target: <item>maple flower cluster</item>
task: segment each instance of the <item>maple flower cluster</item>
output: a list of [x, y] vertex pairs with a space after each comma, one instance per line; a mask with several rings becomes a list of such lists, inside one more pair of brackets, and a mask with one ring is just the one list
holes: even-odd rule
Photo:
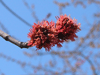
[[61, 43], [63, 43], [63, 42], [68, 40], [75, 41], [75, 39], [73, 39], [78, 37], [75, 33], [79, 31], [80, 29], [81, 31], [80, 27], [80, 23], [78, 24], [77, 25], [77, 20], [75, 19], [72, 20], [69, 15], [68, 17], [66, 14], [64, 15], [60, 15], [60, 17], [56, 17], [57, 21], [56, 23], [52, 21], [51, 22], [45, 21], [39, 22], [36, 24], [35, 22], [34, 24], [30, 30], [30, 33], [29, 31], [28, 36], [30, 39], [28, 42], [28, 46], [33, 47], [31, 46], [36, 46], [37, 50], [42, 48], [43, 47], [47, 50], [45, 51], [50, 51], [51, 47], [55, 46], [56, 44], [58, 48], [59, 47], [62, 47]]

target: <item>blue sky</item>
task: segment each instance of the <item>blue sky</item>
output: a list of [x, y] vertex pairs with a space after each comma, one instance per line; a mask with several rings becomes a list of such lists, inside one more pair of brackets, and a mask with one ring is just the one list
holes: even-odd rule
[[[30, 39], [26, 37], [29, 31], [30, 28], [32, 28], [28, 26], [13, 15], [0, 3], [0, 22], [6, 27], [9, 32], [9, 35], [16, 37], [19, 40], [23, 42], [26, 42]], [[66, 14], [71, 16], [71, 18], [76, 18], [79, 24], [80, 21], [81, 25], [81, 28], [82, 30], [76, 34], [80, 37], [82, 37], [86, 35], [91, 26], [90, 26], [85, 23], [84, 16], [86, 17], [88, 21], [92, 24], [94, 20], [93, 17], [93, 13], [95, 13], [97, 9], [94, 8], [96, 8], [94, 4], [89, 5], [88, 4], [86, 9], [85, 9], [80, 5], [79, 5], [76, 7], [75, 8], [72, 4], [69, 6], [64, 8], [63, 10], [63, 14]], [[36, 65], [42, 61], [43, 62], [47, 62], [41, 59], [44, 59], [51, 58], [51, 56], [45, 57], [39, 57], [39, 58], [34, 56], [32, 59], [24, 55], [23, 52], [26, 51], [30, 53], [32, 52], [28, 49], [21, 49], [15, 45], [9, 42], [4, 40], [4, 39], [0, 37], [0, 53], [2, 53], [7, 56], [11, 57], [17, 60], [21, 60], [23, 62], [30, 62]], [[53, 3], [53, 0], [26, 0], [30, 7], [33, 3], [35, 6], [34, 10], [36, 14], [36, 15], [39, 19], [39, 21], [41, 21], [45, 18], [48, 13], [51, 13], [51, 17], [47, 20], [50, 21], [52, 20], [56, 22], [56, 20], [55, 16], [59, 16], [59, 10], [58, 6]], [[7, 0], [3, 0], [7, 6], [22, 18], [32, 25], [33, 25], [34, 21], [36, 23], [35, 19], [32, 17], [32, 13], [26, 8], [22, 0]], [[5, 59], [1, 57], [0, 58], [0, 71], [4, 73], [6, 75], [18, 75], [27, 74], [21, 67], [21, 66], [16, 63], [13, 62]], [[74, 43], [70, 43], [72, 44], [67, 44], [71, 50], [76, 46]], [[45, 52], [44, 48], [38, 51], [42, 52]], [[62, 0], [58, 0], [58, 2], [66, 2], [66, 0], [60, 1]], [[31, 68], [26, 68], [29, 72], [33, 72], [29, 70]], [[53, 47], [53, 49], [57, 49], [57, 47]], [[0, 26], [0, 28], [2, 31], [3, 29]], [[65, 49], [64, 47], [60, 48], [61, 49]], [[66, 44], [64, 42], [63, 47]], [[34, 50], [35, 52], [35, 48], [34, 46]]]

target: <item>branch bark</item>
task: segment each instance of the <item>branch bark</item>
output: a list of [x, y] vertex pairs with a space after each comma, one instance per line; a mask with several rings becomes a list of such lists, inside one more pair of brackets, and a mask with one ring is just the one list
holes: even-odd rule
[[0, 31], [0, 36], [7, 41], [11, 42], [12, 43], [21, 48], [28, 48], [30, 47], [26, 45], [29, 43], [25, 42], [21, 42], [15, 39], [6, 33], [1, 30]]

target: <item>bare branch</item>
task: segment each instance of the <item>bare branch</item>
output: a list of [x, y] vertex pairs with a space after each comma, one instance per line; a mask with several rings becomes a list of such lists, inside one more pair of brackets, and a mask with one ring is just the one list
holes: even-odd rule
[[87, 61], [90, 65], [92, 69], [94, 75], [97, 75], [96, 70], [93, 64], [88, 57], [88, 60], [86, 56], [85, 56], [81, 53], [80, 55], [87, 60]]
[[6, 33], [10, 33], [9, 32], [5, 26], [0, 22], [0, 26]]
[[25, 5], [32, 14], [32, 16], [35, 20], [37, 23], [39, 21], [38, 17], [36, 15], [34, 9], [33, 11], [34, 6], [33, 3], [31, 8], [25, 0], [23, 0], [24, 5]]
[[26, 24], [31, 27], [32, 25], [27, 22], [19, 16], [13, 11], [1, 0], [0, 0], [1, 4], [9, 11], [15, 16], [19, 19]]
[[25, 42], [21, 42], [15, 39], [6, 33], [1, 30], [0, 31], [0, 36], [5, 39], [5, 40], [10, 42], [16, 45], [21, 48], [27, 48], [30, 47], [26, 45], [29, 43]]

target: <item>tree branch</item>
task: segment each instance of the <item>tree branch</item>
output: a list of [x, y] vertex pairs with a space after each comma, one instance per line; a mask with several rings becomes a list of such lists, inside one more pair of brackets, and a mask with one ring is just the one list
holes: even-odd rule
[[96, 70], [93, 64], [90, 60], [91, 59], [86, 59], [88, 58], [81, 53], [80, 55], [87, 60], [87, 61], [90, 65], [92, 69], [93, 73], [93, 75], [97, 75]]
[[1, 30], [0, 31], [0, 36], [5, 39], [5, 40], [10, 42], [16, 45], [21, 48], [27, 48], [30, 47], [26, 45], [29, 43], [25, 42], [21, 42], [15, 39], [6, 33]]
[[15, 16], [27, 25], [31, 27], [33, 26], [27, 22], [18, 15], [13, 11], [1, 0], [0, 0], [1, 4], [9, 11]]

